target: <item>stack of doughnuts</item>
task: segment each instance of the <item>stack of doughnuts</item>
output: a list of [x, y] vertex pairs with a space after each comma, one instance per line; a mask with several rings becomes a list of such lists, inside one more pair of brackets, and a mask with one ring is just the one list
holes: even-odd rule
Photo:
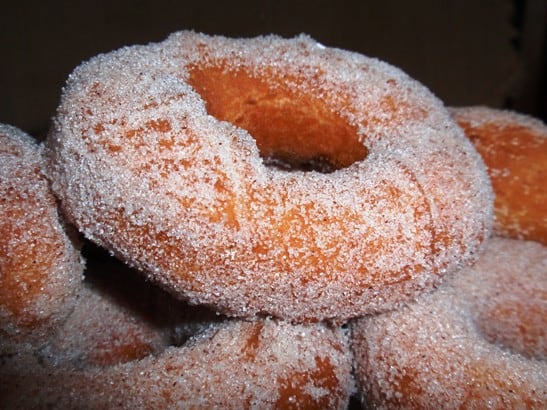
[[545, 324], [547, 315], [547, 248], [539, 243], [503, 238], [491, 238], [486, 250], [476, 264], [463, 270], [445, 283], [435, 292], [420, 297], [400, 310], [360, 319], [352, 323], [352, 347], [355, 357], [357, 381], [362, 402], [373, 408], [390, 409], [523, 408], [542, 409], [547, 402], [547, 337]]
[[[0, 126], [3, 204], [0, 223], [0, 329], [0, 399], [8, 408], [347, 408], [355, 392], [363, 404], [384, 408], [400, 408], [522, 403], [539, 408], [545, 404], [545, 285], [547, 257], [544, 246], [521, 239], [540, 240], [547, 216], [537, 183], [545, 172], [545, 164], [531, 170], [525, 190], [529, 197], [518, 223], [512, 218], [515, 211], [498, 200], [516, 195], [496, 185], [494, 159], [482, 151], [475, 120], [467, 120], [462, 109], [448, 109], [422, 85], [391, 65], [348, 51], [328, 48], [303, 35], [290, 40], [271, 35], [243, 40], [179, 31], [160, 43], [128, 47], [95, 57], [76, 68], [68, 80], [46, 141], [39, 145], [15, 127]], [[502, 294], [517, 282], [524, 302]], [[545, 147], [545, 129], [536, 121], [537, 146]], [[505, 265], [508, 279], [496, 279], [495, 264]], [[455, 379], [467, 385], [455, 394], [447, 393]], [[469, 333], [486, 335], [481, 345], [467, 338]], [[434, 340], [435, 349], [420, 351], [424, 340]], [[491, 238], [492, 226], [496, 235], [519, 236], [516, 240]], [[85, 271], [81, 251], [82, 242], [87, 260]], [[486, 298], [493, 286], [496, 298]], [[418, 353], [426, 366], [415, 363]]]
[[[81, 260], [78, 248], [74, 247], [58, 218], [56, 203], [43, 176], [39, 149], [30, 137], [11, 127], [1, 127], [6, 160], [2, 175], [2, 188], [6, 193], [4, 227], [1, 279], [8, 286], [24, 289], [3, 288], [9, 297], [2, 299], [2, 337], [0, 345], [0, 395], [2, 408], [175, 408], [181, 406], [195, 408], [345, 408], [353, 391], [352, 366], [347, 330], [318, 323], [311, 325], [295, 325], [275, 318], [259, 317], [233, 321], [169, 299], [168, 295], [144, 282], [135, 282], [127, 272], [118, 272], [121, 266], [88, 261], [83, 281]], [[43, 304], [50, 309], [37, 310]]]

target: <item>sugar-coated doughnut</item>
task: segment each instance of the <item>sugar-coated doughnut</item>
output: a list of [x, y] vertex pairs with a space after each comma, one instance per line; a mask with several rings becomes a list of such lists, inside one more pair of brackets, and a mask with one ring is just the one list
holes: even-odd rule
[[419, 297], [417, 301], [397, 311], [357, 320], [352, 325], [352, 344], [356, 366], [356, 377], [363, 402], [377, 409], [445, 409], [478, 408], [507, 409], [511, 408], [546, 409], [547, 402], [547, 247], [535, 242], [501, 238], [489, 239], [485, 252], [474, 266], [464, 269], [442, 285], [436, 292]]
[[57, 212], [56, 201], [41, 170], [41, 153], [38, 145], [29, 135], [12, 126], [0, 124], [0, 353], [12, 343], [31, 342], [41, 342], [66, 317], [72, 308], [80, 285], [83, 267], [79, 252], [67, 234]]
[[66, 365], [50, 366], [38, 361], [35, 355], [23, 352], [11, 357], [0, 357], [0, 397], [5, 408], [102, 408], [143, 409], [174, 408], [235, 409], [252, 408], [305, 409], [346, 409], [353, 384], [347, 335], [340, 329], [331, 329], [321, 324], [307, 326], [290, 324], [269, 319], [258, 319], [251, 321], [226, 321], [212, 325], [205, 331], [193, 337], [183, 347], [171, 347], [159, 354], [112, 366], [77, 369]]
[[53, 336], [40, 348], [39, 355], [42, 361], [54, 364], [64, 363], [77, 368], [96, 366], [106, 366], [133, 361], [163, 351], [169, 344], [170, 340], [168, 332], [149, 318], [135, 310], [134, 306], [128, 305], [122, 300], [113, 297], [91, 283], [85, 282], [80, 292], [78, 300], [74, 309], [63, 324], [59, 327]]
[[130, 47], [96, 57], [76, 69], [69, 77], [47, 142], [48, 174], [68, 218], [90, 239], [146, 273], [149, 278], [194, 304], [207, 304], [224, 313], [243, 317], [263, 313], [295, 321], [331, 320], [336, 323], [366, 313], [387, 309], [439, 283], [442, 277], [473, 258], [491, 226], [493, 194], [482, 160], [443, 106], [426, 88], [392, 66], [355, 53], [324, 47], [304, 35], [290, 40], [272, 36], [238, 40], [180, 31], [158, 44]]
[[510, 111], [479, 106], [451, 108], [453, 116], [474, 144], [486, 163], [495, 195], [494, 207], [495, 213], [494, 232], [499, 235], [537, 241], [547, 245], [547, 165], [547, 125], [539, 120], [526, 115]]
[[42, 362], [58, 365], [62, 363], [78, 368], [94, 366], [107, 366], [141, 359], [149, 355], [159, 353], [169, 346], [183, 344], [192, 336], [204, 330], [212, 324], [226, 318], [202, 307], [191, 307], [171, 297], [160, 289], [147, 282], [133, 270], [111, 257], [101, 250], [86, 243], [84, 253], [87, 260], [84, 282], [74, 309], [64, 323], [60, 325], [53, 336], [35, 353]]
[[[74, 309], [52, 337], [38, 347], [23, 345], [17, 350], [0, 356], [0, 395], [2, 408], [176, 408], [182, 406], [186, 408], [347, 408], [350, 394], [354, 391], [347, 331], [322, 325], [298, 326], [271, 320], [258, 320], [241, 323], [227, 320], [211, 312], [207, 318], [200, 307], [186, 306], [140, 278], [124, 266], [86, 246], [85, 254], [88, 259], [84, 280]], [[197, 334], [183, 334], [197, 329]]]

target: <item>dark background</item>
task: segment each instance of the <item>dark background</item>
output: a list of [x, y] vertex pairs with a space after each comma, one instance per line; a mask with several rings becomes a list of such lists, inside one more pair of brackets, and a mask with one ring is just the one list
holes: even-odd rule
[[[57, 1], [3, 0], [0, 9], [0, 122], [14, 125], [39, 138], [44, 138], [59, 100], [61, 89], [68, 75], [80, 62], [100, 53], [128, 45], [160, 41], [173, 31], [187, 29], [229, 36], [250, 36], [273, 33], [288, 37], [305, 32], [327, 46], [344, 48], [379, 58], [399, 67], [426, 85], [449, 106], [480, 105], [509, 108], [547, 120], [546, 38], [547, 0], [379, 0], [375, 1], [275, 0], [212, 1], [138, 0]], [[351, 408], [359, 408], [353, 401]]]
[[261, 34], [276, 33], [286, 37], [306, 32], [327, 46], [344, 48], [379, 58], [399, 67], [426, 85], [448, 105], [483, 105], [510, 108], [545, 119], [547, 115], [545, 75], [545, 31], [547, 0], [500, 0], [478, 1], [471, 0], [359, 1], [288, 0], [222, 1], [198, 0], [194, 2], [169, 0], [28, 1], [6, 1], [0, 11], [0, 122], [12, 124], [38, 137], [43, 136], [55, 111], [65, 79], [75, 66], [94, 55], [127, 45], [160, 41], [173, 31], [187, 29], [229, 36], [253, 36]]

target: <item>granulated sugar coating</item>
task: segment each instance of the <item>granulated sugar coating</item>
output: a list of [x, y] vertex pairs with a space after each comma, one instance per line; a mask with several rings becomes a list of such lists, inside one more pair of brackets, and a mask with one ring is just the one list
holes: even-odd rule
[[353, 386], [351, 374], [351, 357], [346, 334], [340, 329], [334, 330], [322, 325], [302, 326], [267, 319], [251, 321], [227, 321], [214, 325], [179, 348], [172, 347], [158, 355], [115, 366], [77, 370], [61, 366], [52, 368], [38, 363], [34, 355], [21, 352], [15, 357], [4, 357], [0, 369], [2, 405], [8, 408], [77, 408], [108, 409], [112, 408], [135, 409], [185, 408], [208, 409], [262, 409], [267, 408], [346, 409]]
[[67, 215], [89, 239], [100, 244], [176, 295], [192, 303], [209, 305], [223, 313], [243, 317], [264, 313], [294, 321], [344, 320], [363, 314], [387, 309], [439, 283], [442, 277], [474, 259], [491, 226], [493, 195], [482, 160], [440, 103], [427, 89], [394, 67], [355, 53], [324, 47], [305, 35], [288, 40], [273, 36], [237, 40], [180, 31], [159, 44], [130, 47], [96, 57], [76, 69], [69, 78], [47, 143], [48, 175]]
[[486, 250], [474, 266], [464, 269], [446, 282], [435, 292], [421, 297], [401, 310], [358, 320], [352, 324], [352, 346], [355, 356], [357, 381], [364, 402], [378, 409], [511, 409], [516, 408], [545, 409], [547, 404], [547, 248], [538, 243], [495, 238], [488, 242]]
[[547, 125], [535, 118], [514, 112], [479, 106], [450, 109], [451, 113], [463, 129], [485, 161], [495, 194], [494, 207], [495, 212], [494, 231], [497, 235], [536, 241], [547, 245], [547, 186], [545, 182], [547, 175]]
[[83, 268], [78, 251], [67, 235], [57, 213], [56, 202], [41, 171], [41, 154], [38, 146], [32, 138], [14, 127], [0, 124], [0, 354], [5, 354], [22, 342], [38, 343], [48, 336], [58, 323], [66, 317], [73, 307], [76, 294], [81, 282]]

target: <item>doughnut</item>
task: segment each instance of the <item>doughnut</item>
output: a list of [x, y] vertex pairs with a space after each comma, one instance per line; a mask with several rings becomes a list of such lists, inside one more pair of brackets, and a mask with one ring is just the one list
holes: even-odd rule
[[[166, 329], [154, 320], [153, 312], [141, 312], [138, 306], [107, 288], [87, 279], [87, 276], [74, 309], [66, 320], [44, 346], [39, 349], [38, 355], [42, 362], [57, 365], [63, 363], [78, 369], [88, 367], [105, 367], [137, 360], [147, 356], [160, 353], [170, 344], [170, 336]], [[128, 289], [134, 291], [134, 287]]]
[[269, 319], [256, 319], [248, 321], [227, 320], [212, 325], [200, 334], [193, 336], [183, 347], [170, 347], [158, 354], [112, 366], [77, 369], [66, 364], [52, 366], [41, 363], [35, 355], [22, 352], [12, 357], [0, 357], [0, 397], [5, 408], [120, 408], [124, 409], [191, 408], [217, 408], [222, 409], [265, 408], [300, 409], [347, 408], [353, 385], [351, 374], [351, 359], [346, 332], [341, 329], [331, 329], [321, 323], [307, 326]]
[[83, 266], [79, 251], [67, 233], [57, 211], [56, 201], [42, 172], [40, 147], [29, 135], [12, 126], [0, 124], [0, 354], [11, 345], [27, 342], [38, 343], [48, 337], [55, 327], [66, 318], [75, 302], [82, 276]]
[[146, 274], [147, 278], [192, 304], [204, 304], [233, 317], [268, 315], [301, 324], [324, 320], [336, 323], [367, 313], [388, 309], [440, 283], [444, 275], [473, 260], [491, 228], [493, 195], [483, 161], [444, 107], [426, 88], [393, 66], [352, 52], [326, 47], [304, 35], [291, 39], [269, 36], [246, 39], [234, 39], [181, 31], [156, 44], [128, 47], [95, 57], [76, 68], [67, 81], [46, 144], [48, 177], [67, 217], [89, 239]]
[[86, 244], [83, 251], [88, 261], [76, 304], [66, 320], [46, 342], [38, 346], [22, 345], [16, 350], [0, 356], [0, 395], [3, 408], [174, 408], [182, 405], [191, 408], [347, 408], [350, 395], [354, 390], [347, 330], [324, 325], [300, 326], [270, 319], [257, 319], [247, 322], [228, 320], [212, 312], [207, 315], [202, 308], [185, 305], [136, 275], [134, 271]]
[[85, 287], [76, 308], [56, 334], [54, 338], [40, 352], [42, 357], [54, 363], [66, 362], [77, 368], [85, 366], [107, 366], [139, 359], [162, 351], [168, 344], [167, 335], [140, 317], [133, 316], [131, 311], [96, 293]]
[[170, 345], [182, 345], [192, 336], [204, 330], [212, 324], [226, 319], [216, 313], [201, 307], [189, 306], [171, 297], [162, 290], [143, 280], [136, 272], [99, 249], [85, 243], [83, 253], [87, 260], [84, 282], [75, 307], [69, 316], [37, 354], [41, 361], [56, 365], [63, 363], [79, 368], [91, 366], [107, 366], [137, 360], [153, 354], [158, 354]]
[[536, 242], [494, 237], [487, 242], [486, 249], [475, 265], [463, 269], [441, 285], [437, 291], [421, 296], [400, 310], [359, 319], [351, 324], [352, 348], [355, 358], [356, 375], [359, 393], [364, 404], [379, 409], [412, 409], [511, 408], [544, 409], [547, 404], [547, 248]]
[[451, 113], [481, 154], [487, 166], [495, 195], [494, 206], [494, 231], [497, 235], [535, 241], [547, 245], [547, 190], [545, 182], [547, 175], [547, 125], [539, 120], [526, 115], [510, 111], [478, 106], [469, 107], [451, 108]]

